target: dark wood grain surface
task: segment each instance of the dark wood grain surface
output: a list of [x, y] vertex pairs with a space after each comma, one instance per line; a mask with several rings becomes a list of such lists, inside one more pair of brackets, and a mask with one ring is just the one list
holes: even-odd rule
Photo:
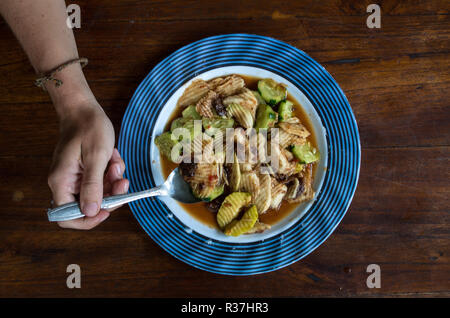
[[[177, 297], [374, 296], [450, 296], [450, 235], [449, 164], [450, 148], [449, 65], [450, 25], [448, 1], [378, 1], [382, 10], [381, 30], [366, 27], [366, 6], [374, 1], [177, 1], [87, 0], [74, 2], [81, 6], [82, 24], [75, 32], [80, 54], [89, 58], [91, 64], [84, 70], [94, 92], [115, 125], [117, 135], [128, 102], [140, 81], [163, 58], [184, 45], [207, 36], [228, 33], [254, 33], [274, 37], [304, 50], [328, 70], [346, 93], [357, 120], [361, 138], [362, 160], [359, 184], [349, 211], [332, 236], [308, 257], [286, 268], [267, 274], [248, 277], [228, 277], [200, 271], [173, 258], [146, 236], [127, 207], [117, 210], [106, 223], [89, 232], [63, 230], [46, 221], [45, 209], [50, 205], [51, 196], [47, 183], [47, 173], [58, 134], [57, 118], [47, 95], [33, 86], [34, 74], [22, 49], [3, 20], [0, 24], [0, 296], [23, 297], [61, 296], [68, 297], [112, 296]], [[78, 263], [82, 270], [82, 289], [66, 288], [66, 265]], [[381, 289], [368, 289], [366, 267], [373, 262], [381, 267]]]

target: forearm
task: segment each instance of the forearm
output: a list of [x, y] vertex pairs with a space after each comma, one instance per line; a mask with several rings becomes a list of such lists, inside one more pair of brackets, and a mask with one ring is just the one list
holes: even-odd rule
[[[37, 73], [47, 72], [67, 61], [79, 57], [72, 29], [66, 26], [67, 15], [65, 2], [61, 0], [1, 0], [0, 5], [0, 12], [15, 34], [28, 56], [32, 65]], [[61, 116], [71, 104], [75, 104], [81, 99], [91, 98], [92, 95], [79, 64], [72, 64], [56, 75], [64, 84], [56, 89], [54, 82], [47, 82], [46, 87], [55, 105], [57, 111]]]

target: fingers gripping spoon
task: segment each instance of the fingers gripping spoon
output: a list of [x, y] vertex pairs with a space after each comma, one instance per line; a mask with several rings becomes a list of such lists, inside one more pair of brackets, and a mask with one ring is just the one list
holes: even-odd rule
[[[188, 184], [184, 180], [180, 173], [178, 167], [172, 171], [164, 183], [161, 185], [148, 190], [126, 194], [107, 197], [104, 198], [101, 205], [101, 209], [111, 209], [130, 202], [149, 197], [158, 196], [168, 196], [182, 203], [195, 203], [200, 201], [192, 193]], [[78, 202], [71, 202], [48, 210], [48, 220], [52, 222], [61, 221], [65, 221], [84, 217], [85, 215], [81, 212], [80, 207]]]

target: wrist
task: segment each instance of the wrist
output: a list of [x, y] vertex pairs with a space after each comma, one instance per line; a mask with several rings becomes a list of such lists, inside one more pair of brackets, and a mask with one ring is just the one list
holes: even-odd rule
[[49, 94], [53, 102], [56, 111], [61, 118], [65, 113], [74, 111], [82, 105], [88, 104], [93, 105], [95, 100], [95, 98], [85, 78], [81, 67], [79, 63], [68, 66], [53, 76], [62, 81], [63, 84], [56, 88], [54, 81], [50, 81], [45, 84], [45, 87]]

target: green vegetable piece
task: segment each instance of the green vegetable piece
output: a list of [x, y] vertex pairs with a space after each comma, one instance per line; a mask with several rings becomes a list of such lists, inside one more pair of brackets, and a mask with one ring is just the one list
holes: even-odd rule
[[283, 101], [279, 104], [278, 112], [279, 114], [279, 121], [282, 122], [292, 117], [293, 113], [293, 104], [291, 101], [287, 100]]
[[251, 194], [246, 192], [234, 192], [226, 197], [219, 210], [217, 214], [217, 221], [220, 228], [224, 228], [226, 226], [234, 219], [238, 216], [241, 208], [249, 204], [251, 200]]
[[303, 171], [305, 167], [305, 164], [300, 164], [302, 163], [297, 162], [295, 169], [295, 173], [299, 173]]
[[170, 130], [172, 133], [175, 129], [180, 128], [184, 128], [184, 127], [189, 120], [190, 122], [190, 119], [180, 117], [175, 119], [174, 119], [171, 124]]
[[314, 162], [319, 160], [320, 158], [320, 154], [318, 150], [311, 146], [309, 142], [302, 145], [298, 145], [292, 146], [291, 151], [293, 154], [301, 163], [306, 164]]
[[227, 128], [231, 128], [234, 126], [234, 122], [233, 118], [214, 118], [210, 119], [205, 117], [202, 121], [203, 127], [205, 130], [213, 128], [217, 129], [221, 129], [225, 130]]
[[178, 142], [177, 140], [173, 140], [172, 138], [172, 134], [169, 132], [165, 132], [155, 138], [155, 143], [157, 146], [159, 150], [164, 156], [172, 161], [171, 154], [172, 149]]
[[[190, 118], [185, 118], [179, 117], [181, 118], [176, 118], [176, 119], [172, 121], [170, 130], [173, 133], [175, 129], [180, 128], [184, 128], [189, 130], [191, 137], [191, 139], [193, 139], [195, 135], [194, 124], [195, 126], [194, 120]], [[199, 130], [197, 133], [201, 133], [201, 126]]]
[[256, 117], [256, 121], [255, 128], [259, 129], [260, 128], [266, 128], [273, 127], [277, 121], [278, 115], [269, 105], [264, 104], [260, 104], [258, 107]]
[[202, 198], [197, 194], [196, 194], [194, 190], [192, 191], [195, 197], [207, 202], [211, 201], [223, 194], [224, 190], [224, 185], [219, 185], [221, 186], [216, 186], [212, 192], [206, 197]]
[[258, 105], [265, 104], [266, 104], [265, 100], [262, 97], [258, 91], [252, 91], [252, 92], [257, 100], [258, 104]]
[[207, 199], [204, 200], [206, 201], [211, 201], [215, 199], [224, 193], [224, 185], [219, 185], [221, 186], [216, 186], [214, 190]]
[[200, 120], [201, 119], [201, 115], [197, 112], [196, 107], [195, 105], [191, 105], [182, 111], [182, 114], [183, 118], [187, 118], [196, 120]]
[[269, 105], [273, 106], [282, 101], [286, 99], [287, 95], [287, 88], [282, 85], [276, 82], [272, 79], [264, 79], [259, 81], [258, 82], [258, 90], [262, 97]]
[[253, 205], [245, 212], [242, 218], [238, 221], [235, 220], [232, 222], [225, 228], [224, 233], [229, 236], [238, 236], [245, 233], [253, 228], [253, 227], [258, 219], [258, 214], [257, 209], [255, 205]]

